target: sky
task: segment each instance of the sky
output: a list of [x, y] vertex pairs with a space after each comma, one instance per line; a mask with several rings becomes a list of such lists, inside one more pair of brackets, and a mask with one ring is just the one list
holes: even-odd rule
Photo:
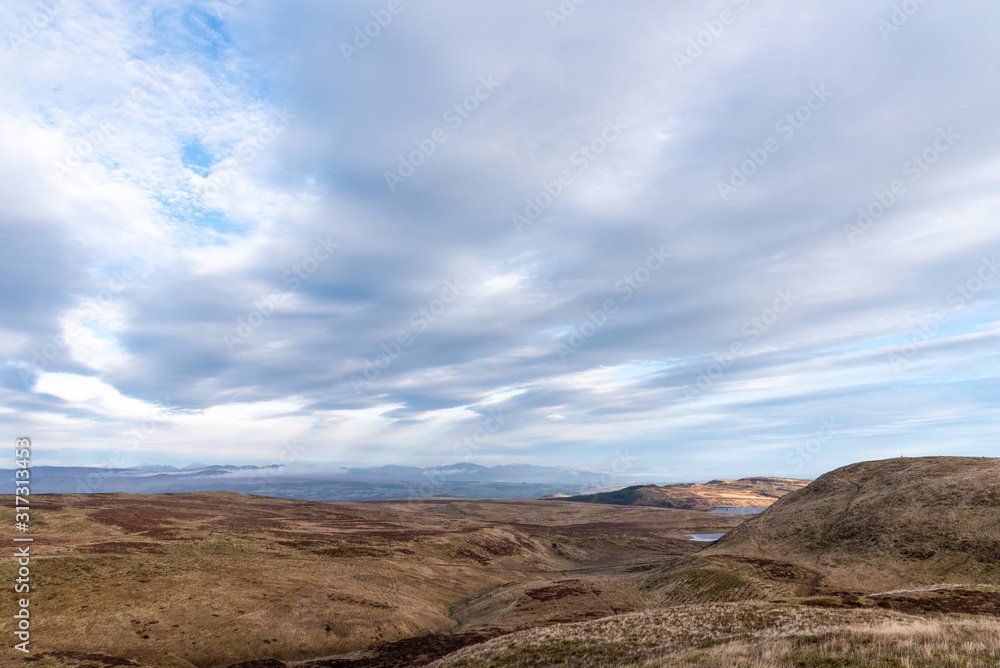
[[392, 0], [361, 2], [13, 1], [0, 6], [0, 419], [8, 438], [31, 437], [35, 465], [242, 464], [537, 464], [668, 481], [761, 475], [814, 476], [851, 462], [900, 456], [998, 456], [1000, 347], [1000, 159], [999, 4], [972, 0], [733, 0], [664, 2]]

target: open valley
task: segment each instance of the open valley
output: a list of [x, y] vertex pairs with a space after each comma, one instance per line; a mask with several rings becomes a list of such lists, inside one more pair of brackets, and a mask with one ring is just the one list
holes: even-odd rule
[[[222, 668], [238, 664], [246, 668], [317, 667], [378, 668], [393, 666], [568, 666], [681, 665], [696, 654], [704, 665], [723, 665], [734, 656], [765, 656], [759, 639], [769, 637], [792, 657], [803, 633], [824, 647], [853, 646], [853, 635], [874, 633], [890, 644], [899, 640], [886, 630], [896, 628], [948, 647], [942, 627], [966, 635], [976, 647], [995, 654], [998, 645], [976, 645], [995, 631], [1000, 608], [998, 485], [1000, 462], [994, 459], [924, 458], [870, 462], [843, 468], [782, 497], [761, 515], [543, 499], [493, 501], [435, 500], [344, 503], [287, 500], [227, 493], [44, 495], [33, 497], [36, 533], [31, 562], [35, 654], [15, 663], [36, 668], [124, 666]], [[726, 534], [717, 542], [692, 542], [691, 534]], [[868, 665], [779, 662], [775, 666]], [[5, 577], [14, 578], [14, 561], [4, 561]]]

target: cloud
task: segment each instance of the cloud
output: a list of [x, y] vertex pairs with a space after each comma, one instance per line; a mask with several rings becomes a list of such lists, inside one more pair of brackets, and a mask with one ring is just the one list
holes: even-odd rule
[[[714, 8], [586, 4], [555, 20], [559, 7], [523, 1], [483, 8], [450, 1], [409, 5], [360, 40], [379, 3], [345, 7], [310, 1], [287, 6], [98, 1], [59, 8], [35, 31], [23, 28], [36, 8], [25, 1], [4, 6], [5, 24], [16, 27], [0, 62], [9, 91], [0, 108], [0, 274], [3, 279], [0, 400], [23, 433], [106, 457], [162, 402], [171, 407], [129, 458], [156, 450], [179, 461], [276, 461], [290, 439], [302, 444], [302, 459], [339, 464], [446, 464], [496, 409], [505, 420], [472, 455], [474, 462], [610, 467], [624, 447], [634, 468], [707, 478], [795, 469], [805, 476], [870, 456], [915, 453], [992, 454], [985, 435], [997, 426], [990, 403], [999, 280], [985, 278], [1000, 246], [996, 224], [999, 131], [991, 113], [1000, 92], [986, 72], [999, 47], [988, 29], [998, 10], [975, 3], [928, 5], [886, 33], [893, 9], [854, 0], [834, 6], [737, 0]], [[840, 425], [806, 460], [801, 449], [831, 417]]]

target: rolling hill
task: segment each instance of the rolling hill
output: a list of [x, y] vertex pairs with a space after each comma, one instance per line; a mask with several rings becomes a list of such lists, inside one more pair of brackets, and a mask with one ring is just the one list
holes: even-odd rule
[[[629, 488], [610, 495], [619, 504], [555, 500], [428, 500], [330, 504], [227, 493], [32, 495], [32, 616], [45, 621], [32, 629], [35, 654], [9, 663], [34, 668], [227, 668], [365, 668], [505, 666], [643, 667], [700, 665], [706, 668], [836, 666], [1000, 666], [1000, 459], [930, 457], [866, 462], [837, 469], [812, 482], [767, 478], [715, 481], [701, 485]], [[672, 502], [704, 507], [766, 505], [762, 515], [733, 515], [641, 505]], [[707, 547], [685, 540], [686, 533], [729, 532]], [[0, 562], [0, 577], [13, 579], [16, 562]], [[12, 523], [14, 508], [8, 497], [0, 518]], [[0, 621], [0, 632], [11, 632], [10, 617]]]
[[693, 510], [708, 510], [721, 507], [750, 508], [768, 507], [784, 494], [800, 489], [808, 484], [808, 480], [768, 477], [749, 477], [736, 480], [713, 480], [704, 484], [686, 483], [663, 486], [653, 485], [637, 485], [614, 491], [566, 497], [560, 500], [567, 501], [601, 504], [669, 508]]
[[[700, 549], [685, 533], [734, 527], [747, 518], [677, 510], [602, 506], [534, 500], [506, 501], [435, 500], [335, 503], [278, 499], [223, 492], [169, 494], [102, 494], [32, 495], [31, 615], [45, 622], [32, 627], [32, 662], [0, 663], [38, 668], [133, 666], [220, 668], [243, 661], [311, 659], [383, 646], [407, 656], [443, 651], [528, 626], [593, 619], [646, 608], [650, 602], [636, 579], [651, 567]], [[13, 583], [19, 563], [11, 558], [0, 562], [0, 578]], [[12, 526], [15, 502], [8, 495], [0, 508], [0, 518]], [[0, 619], [0, 632], [12, 637], [13, 617]], [[406, 665], [393, 653], [385, 665]]]
[[836, 666], [986, 667], [1000, 665], [1000, 464], [997, 458], [924, 457], [865, 462], [840, 468], [775, 501], [767, 511], [748, 520], [699, 553], [669, 561], [644, 575], [644, 591], [654, 603], [649, 610], [592, 621], [532, 629], [462, 648], [430, 665], [434, 668], [525, 666], [702, 666], [706, 668]]
[[1000, 584], [1000, 458], [925, 457], [891, 459], [853, 464], [825, 474], [807, 486], [778, 500], [766, 512], [731, 532], [701, 553], [702, 557], [773, 561], [790, 565], [788, 571], [797, 570], [816, 587], [851, 590], [868, 593], [898, 588], [945, 584]]

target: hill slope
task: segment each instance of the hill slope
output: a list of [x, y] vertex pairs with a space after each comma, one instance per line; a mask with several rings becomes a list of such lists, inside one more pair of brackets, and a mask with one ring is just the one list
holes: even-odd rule
[[[0, 662], [36, 668], [114, 666], [170, 668], [220, 668], [240, 661], [323, 657], [404, 641], [392, 651], [418, 655], [428, 646], [448, 649], [526, 626], [589, 619], [646, 608], [648, 602], [634, 580], [648, 568], [698, 550], [685, 533], [728, 529], [746, 520], [746, 516], [712, 516], [697, 512], [536, 501], [404, 501], [361, 503], [319, 503], [215, 492], [164, 494], [33, 495], [31, 561], [32, 661]], [[0, 579], [13, 584], [19, 570], [17, 559], [0, 560]], [[0, 517], [9, 527], [14, 523], [14, 500], [6, 495], [0, 508]], [[16, 620], [10, 614], [0, 619], [0, 632], [11, 638]], [[440, 633], [460, 627], [470, 632], [444, 636]], [[389, 665], [410, 665], [394, 659]]]
[[[535, 628], [460, 649], [431, 664], [427, 668], [511, 668], [547, 666], [566, 668], [656, 668], [697, 666], [701, 668], [811, 668], [832, 667], [853, 668], [903, 666], [915, 668], [984, 668], [997, 666], [1000, 659], [1000, 621], [992, 618], [945, 617], [923, 618], [877, 609], [839, 610], [747, 602], [741, 603], [682, 606], [617, 616], [587, 622]], [[323, 668], [323, 663], [309, 663], [300, 668]]]
[[615, 505], [625, 505], [695, 510], [708, 510], [720, 507], [767, 507], [784, 494], [800, 489], [808, 484], [808, 480], [767, 477], [752, 477], [736, 480], [715, 480], [702, 484], [689, 483], [665, 486], [649, 485], [632, 486], [617, 491], [568, 497], [561, 500], [568, 501]]
[[810, 586], [866, 592], [939, 584], [1000, 584], [1000, 458], [925, 457], [892, 459], [854, 464], [827, 473], [804, 488], [781, 498], [761, 515], [750, 520], [701, 552], [698, 557], [746, 563], [752, 562], [788, 564], [790, 573], [813, 574]]

